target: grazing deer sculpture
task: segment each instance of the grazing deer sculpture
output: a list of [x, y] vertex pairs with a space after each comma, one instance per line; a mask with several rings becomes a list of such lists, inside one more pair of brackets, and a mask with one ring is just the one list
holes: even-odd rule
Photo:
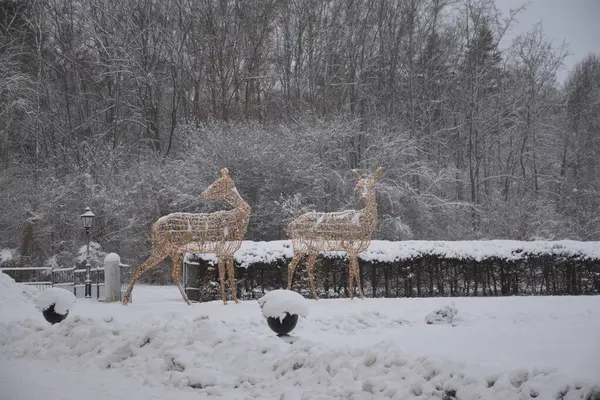
[[189, 306], [190, 302], [179, 280], [179, 268], [182, 264], [186, 252], [198, 254], [203, 253], [215, 253], [217, 257], [221, 293], [223, 302], [227, 305], [227, 299], [225, 291], [225, 275], [226, 269], [229, 276], [230, 289], [235, 303], [238, 303], [235, 278], [235, 268], [233, 255], [239, 248], [246, 232], [251, 212], [250, 206], [241, 198], [226, 168], [221, 170], [221, 177], [211, 184], [202, 194], [203, 198], [207, 200], [220, 200], [235, 207], [231, 210], [209, 213], [186, 213], [178, 212], [163, 216], [154, 223], [151, 231], [152, 253], [148, 259], [138, 267], [124, 295], [123, 302], [126, 305], [134, 285], [141, 275], [154, 267], [166, 257], [170, 257], [173, 263], [172, 277], [179, 289], [184, 300]]
[[357, 181], [356, 186], [365, 205], [363, 209], [327, 213], [311, 212], [306, 213], [293, 220], [287, 227], [287, 232], [292, 241], [294, 256], [288, 268], [288, 290], [291, 290], [294, 272], [298, 264], [304, 256], [308, 255], [307, 271], [312, 292], [314, 298], [318, 299], [315, 284], [313, 271], [318, 253], [325, 251], [346, 251], [349, 257], [349, 274], [348, 285], [350, 296], [354, 298], [354, 281], [358, 287], [359, 297], [364, 298], [360, 282], [358, 254], [367, 249], [371, 241], [372, 234], [377, 224], [377, 213], [376, 184], [381, 178], [382, 170], [380, 166], [372, 178], [362, 178], [356, 170], [352, 171]]

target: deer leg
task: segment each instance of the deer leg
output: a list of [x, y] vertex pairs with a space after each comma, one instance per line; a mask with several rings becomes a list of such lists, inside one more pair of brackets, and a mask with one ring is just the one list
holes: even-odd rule
[[313, 272], [316, 261], [317, 255], [316, 253], [310, 253], [308, 258], [307, 271], [311, 288], [312, 293], [315, 300], [318, 300], [319, 298], [316, 291], [316, 287], [315, 283], [314, 274]]
[[350, 259], [351, 267], [353, 270], [354, 279], [358, 288], [358, 297], [362, 299], [364, 299], [364, 295], [361, 287], [360, 272], [359, 267], [358, 258], [357, 254], [351, 254]]
[[179, 273], [179, 268], [182, 264], [184, 258], [182, 254], [177, 253], [177, 255], [172, 257], [173, 264], [172, 277], [180, 292], [185, 302], [189, 305], [192, 305], [188, 298], [183, 287], [182, 286], [179, 279], [180, 278]]
[[235, 264], [234, 259], [232, 256], [228, 256], [226, 260], [227, 260], [227, 266], [229, 278], [230, 289], [235, 303], [237, 304], [238, 302], [237, 293], [237, 289], [235, 275]]
[[348, 266], [348, 295], [350, 299], [353, 299], [354, 295], [354, 271], [352, 267], [352, 263], [351, 260]]
[[221, 292], [222, 300], [225, 305], [227, 305], [227, 299], [225, 289], [225, 281], [226, 263], [226, 259], [224, 258], [218, 257], [217, 260], [219, 273], [220, 287]]
[[292, 290], [293, 277], [294, 275], [295, 269], [300, 261], [304, 256], [304, 254], [302, 253], [296, 253], [293, 258], [288, 268], [288, 284], [287, 288], [288, 290]]
[[133, 287], [138, 279], [147, 271], [153, 268], [157, 264], [166, 258], [169, 255], [163, 251], [153, 251], [149, 258], [137, 268], [127, 288], [123, 297], [123, 305], [127, 305]]

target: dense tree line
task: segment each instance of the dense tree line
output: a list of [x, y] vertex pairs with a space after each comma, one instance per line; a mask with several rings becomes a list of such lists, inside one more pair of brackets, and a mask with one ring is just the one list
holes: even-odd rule
[[587, 240], [600, 238], [600, 56], [591, 54], [576, 65], [562, 84], [555, 77], [566, 55], [566, 48], [550, 43], [539, 25], [506, 45], [498, 46], [519, 11], [501, 16], [492, 0], [159, 0], [0, 0], [0, 242], [3, 247], [19, 247], [23, 260], [42, 262], [51, 255], [66, 257], [84, 240], [78, 216], [88, 204], [98, 216], [92, 237], [106, 249], [136, 261], [147, 256], [149, 226], [157, 217], [173, 211], [205, 212], [222, 207], [202, 200], [200, 194], [225, 165], [253, 211], [247, 238], [257, 240], [285, 238], [283, 227], [292, 215], [310, 207], [327, 211], [358, 205], [350, 168], [368, 173], [383, 165], [384, 174], [379, 193], [379, 239], [569, 238]]

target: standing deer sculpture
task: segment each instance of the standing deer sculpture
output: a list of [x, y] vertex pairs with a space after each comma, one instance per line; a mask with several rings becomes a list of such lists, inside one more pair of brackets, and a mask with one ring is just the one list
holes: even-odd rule
[[362, 178], [356, 170], [352, 171], [357, 181], [357, 188], [365, 206], [362, 210], [350, 210], [326, 213], [318, 212], [308, 212], [298, 217], [287, 225], [287, 232], [292, 241], [294, 256], [288, 268], [288, 290], [291, 290], [295, 268], [304, 257], [308, 254], [307, 271], [313, 297], [318, 300], [313, 272], [318, 253], [326, 251], [343, 251], [347, 253], [349, 258], [349, 271], [348, 286], [350, 297], [354, 297], [355, 282], [358, 287], [359, 298], [364, 298], [360, 282], [358, 254], [367, 249], [371, 241], [372, 234], [377, 224], [377, 213], [376, 184], [381, 179], [382, 171], [380, 166], [372, 178]]
[[217, 257], [222, 301], [227, 305], [227, 299], [225, 289], [225, 273], [227, 268], [231, 293], [235, 303], [238, 303], [235, 278], [235, 268], [233, 255], [239, 248], [247, 229], [251, 213], [251, 208], [240, 196], [226, 168], [221, 170], [221, 177], [211, 184], [202, 194], [203, 198], [207, 200], [220, 200], [234, 207], [232, 210], [209, 213], [185, 213], [179, 212], [166, 215], [158, 219], [153, 225], [151, 231], [152, 253], [148, 259], [138, 267], [124, 295], [123, 304], [126, 305], [134, 285], [141, 275], [154, 267], [166, 257], [170, 257], [173, 263], [172, 277], [180, 291], [183, 298], [189, 306], [190, 302], [179, 280], [179, 269], [184, 259], [185, 253], [215, 253]]

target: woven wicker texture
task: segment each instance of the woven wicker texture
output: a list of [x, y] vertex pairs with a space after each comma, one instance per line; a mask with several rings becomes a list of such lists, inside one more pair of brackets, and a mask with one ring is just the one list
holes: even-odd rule
[[348, 284], [350, 296], [354, 297], [355, 283], [358, 287], [359, 298], [364, 298], [361, 287], [358, 260], [358, 253], [365, 251], [368, 247], [377, 224], [377, 209], [376, 186], [381, 177], [382, 171], [380, 166], [372, 178], [362, 178], [358, 172], [353, 169], [353, 173], [357, 181], [356, 187], [365, 205], [363, 209], [327, 213], [317, 212], [306, 213], [293, 220], [287, 227], [287, 232], [292, 241], [294, 256], [288, 268], [288, 290], [291, 290], [295, 268], [304, 257], [308, 255], [307, 271], [313, 297], [318, 300], [315, 286], [314, 275], [314, 268], [318, 253], [329, 251], [343, 251], [348, 253], [349, 261], [349, 275]]
[[132, 289], [139, 277], [169, 256], [173, 263], [172, 277], [179, 289], [185, 301], [190, 304], [184, 290], [179, 281], [179, 271], [186, 253], [215, 253], [217, 257], [221, 292], [223, 303], [227, 304], [225, 286], [226, 270], [228, 275], [231, 293], [234, 301], [238, 302], [237, 296], [233, 255], [239, 248], [246, 232], [251, 213], [251, 208], [240, 196], [226, 168], [221, 170], [221, 176], [202, 193], [203, 198], [207, 200], [220, 200], [235, 208], [231, 210], [209, 213], [174, 213], [161, 217], [153, 224], [151, 232], [152, 246], [152, 253], [148, 259], [138, 267], [124, 295], [123, 304], [127, 304]]

